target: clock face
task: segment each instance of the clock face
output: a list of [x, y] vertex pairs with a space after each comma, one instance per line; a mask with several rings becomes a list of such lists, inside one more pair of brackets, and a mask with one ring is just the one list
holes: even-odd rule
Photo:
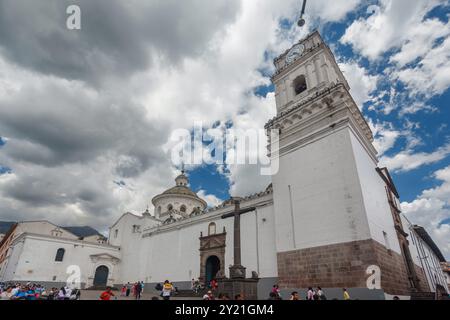
[[289, 52], [286, 57], [286, 63], [290, 64], [291, 63], [298, 57], [303, 53], [305, 48], [303, 44], [299, 44], [295, 46], [289, 51]]

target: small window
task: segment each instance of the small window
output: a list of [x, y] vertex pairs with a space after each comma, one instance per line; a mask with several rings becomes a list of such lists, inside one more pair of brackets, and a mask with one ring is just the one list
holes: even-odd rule
[[209, 224], [208, 229], [208, 235], [215, 235], [216, 233], [216, 224], [213, 222]]
[[307, 90], [307, 88], [306, 79], [304, 75], [301, 75], [294, 80], [294, 86], [295, 94], [298, 95], [302, 93]]
[[187, 210], [185, 205], [182, 205], [180, 208], [180, 212], [185, 213], [186, 211]]
[[65, 249], [61, 248], [60, 247], [57, 251], [55, 259], [56, 262], [62, 262], [64, 258], [65, 253]]
[[52, 229], [52, 233], [51, 231], [53, 237], [61, 237], [62, 235], [62, 231], [58, 229], [54, 229], [53, 231]]
[[115, 229], [114, 234], [114, 238], [117, 238], [118, 236], [118, 229]]
[[161, 206], [160, 205], [157, 209], [158, 216], [159, 215], [160, 215], [162, 210]]
[[133, 233], [139, 233], [140, 231], [140, 226], [138, 225], [133, 225]]
[[391, 249], [388, 236], [386, 232], [383, 231], [384, 241], [385, 239], [385, 245], [387, 249], [388, 250], [390, 251]]
[[168, 212], [169, 211], [172, 211], [173, 209], [172, 203], [171, 205], [170, 203], [167, 207]]

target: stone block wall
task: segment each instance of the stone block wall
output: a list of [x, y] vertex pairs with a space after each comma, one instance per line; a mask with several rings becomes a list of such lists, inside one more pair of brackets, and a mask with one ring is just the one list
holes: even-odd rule
[[[337, 244], [287, 252], [278, 253], [279, 286], [283, 288], [306, 288], [310, 286], [315, 287], [319, 286], [323, 288], [367, 288], [366, 282], [368, 277], [366, 270], [371, 265], [378, 265], [381, 270], [381, 286], [385, 293], [393, 295], [402, 295], [409, 296], [411, 292], [410, 285], [404, 260], [401, 255], [388, 249], [374, 240], [368, 240]], [[418, 274], [424, 274], [419, 267]]]

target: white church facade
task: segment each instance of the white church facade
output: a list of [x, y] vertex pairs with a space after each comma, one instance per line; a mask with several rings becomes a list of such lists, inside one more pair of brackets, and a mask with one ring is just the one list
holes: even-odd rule
[[[379, 168], [371, 130], [349, 92], [350, 88], [338, 66], [332, 53], [318, 32], [314, 32], [274, 61], [277, 70], [272, 79], [275, 86], [277, 116], [266, 124], [266, 130], [278, 130], [280, 136], [279, 151], [269, 144], [270, 157], [279, 157], [279, 172], [272, 176], [272, 184], [260, 193], [240, 199], [241, 208], [256, 208], [240, 217], [242, 264], [247, 269], [247, 277], [259, 277], [258, 298], [267, 298], [270, 288], [277, 283], [284, 292], [320, 286], [324, 288], [330, 298], [341, 298], [342, 288], [347, 288], [353, 296], [363, 299], [383, 299], [394, 295], [408, 297], [415, 291], [434, 291], [417, 254], [417, 245], [411, 243], [409, 225], [405, 229], [402, 220], [398, 193], [386, 168]], [[175, 186], [152, 199], [153, 214], [148, 210], [140, 216], [129, 213], [124, 214], [110, 228], [108, 243], [89, 243], [66, 235], [58, 239], [25, 233], [14, 239], [7, 235], [0, 244], [0, 248], [16, 248], [21, 240], [34, 254], [33, 263], [42, 264], [34, 273], [27, 274], [27, 268], [15, 267], [28, 260], [9, 249], [8, 258], [0, 261], [0, 281], [39, 281], [52, 282], [57, 268], [63, 269], [67, 264], [53, 264], [50, 271], [45, 266], [63, 242], [69, 264], [81, 264], [83, 286], [106, 285], [121, 285], [128, 282], [143, 281], [149, 288], [168, 279], [181, 289], [190, 289], [191, 279], [199, 278], [206, 283], [213, 278], [229, 277], [229, 266], [233, 264], [233, 220], [221, 217], [234, 211], [232, 199], [212, 209], [189, 188], [188, 176], [183, 173], [175, 180]], [[367, 285], [368, 271], [379, 272], [381, 282], [375, 288]]]

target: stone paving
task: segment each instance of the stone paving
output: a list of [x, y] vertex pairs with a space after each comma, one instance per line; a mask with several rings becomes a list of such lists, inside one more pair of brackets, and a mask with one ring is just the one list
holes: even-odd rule
[[[81, 300], [99, 300], [99, 296], [103, 291], [86, 290], [82, 290], [81, 295]], [[159, 296], [159, 292], [153, 290], [153, 291], [144, 292], [142, 295], [141, 300], [152, 300], [152, 297], [158, 297], [159, 299], [163, 299]], [[115, 294], [117, 299], [115, 300], [127, 300], [131, 301], [135, 300], [133, 296], [127, 297], [121, 296], [119, 291], [114, 291], [114, 295]], [[182, 298], [172, 297], [171, 300], [202, 300], [199, 298], [194, 298], [196, 297], [188, 298]]]

